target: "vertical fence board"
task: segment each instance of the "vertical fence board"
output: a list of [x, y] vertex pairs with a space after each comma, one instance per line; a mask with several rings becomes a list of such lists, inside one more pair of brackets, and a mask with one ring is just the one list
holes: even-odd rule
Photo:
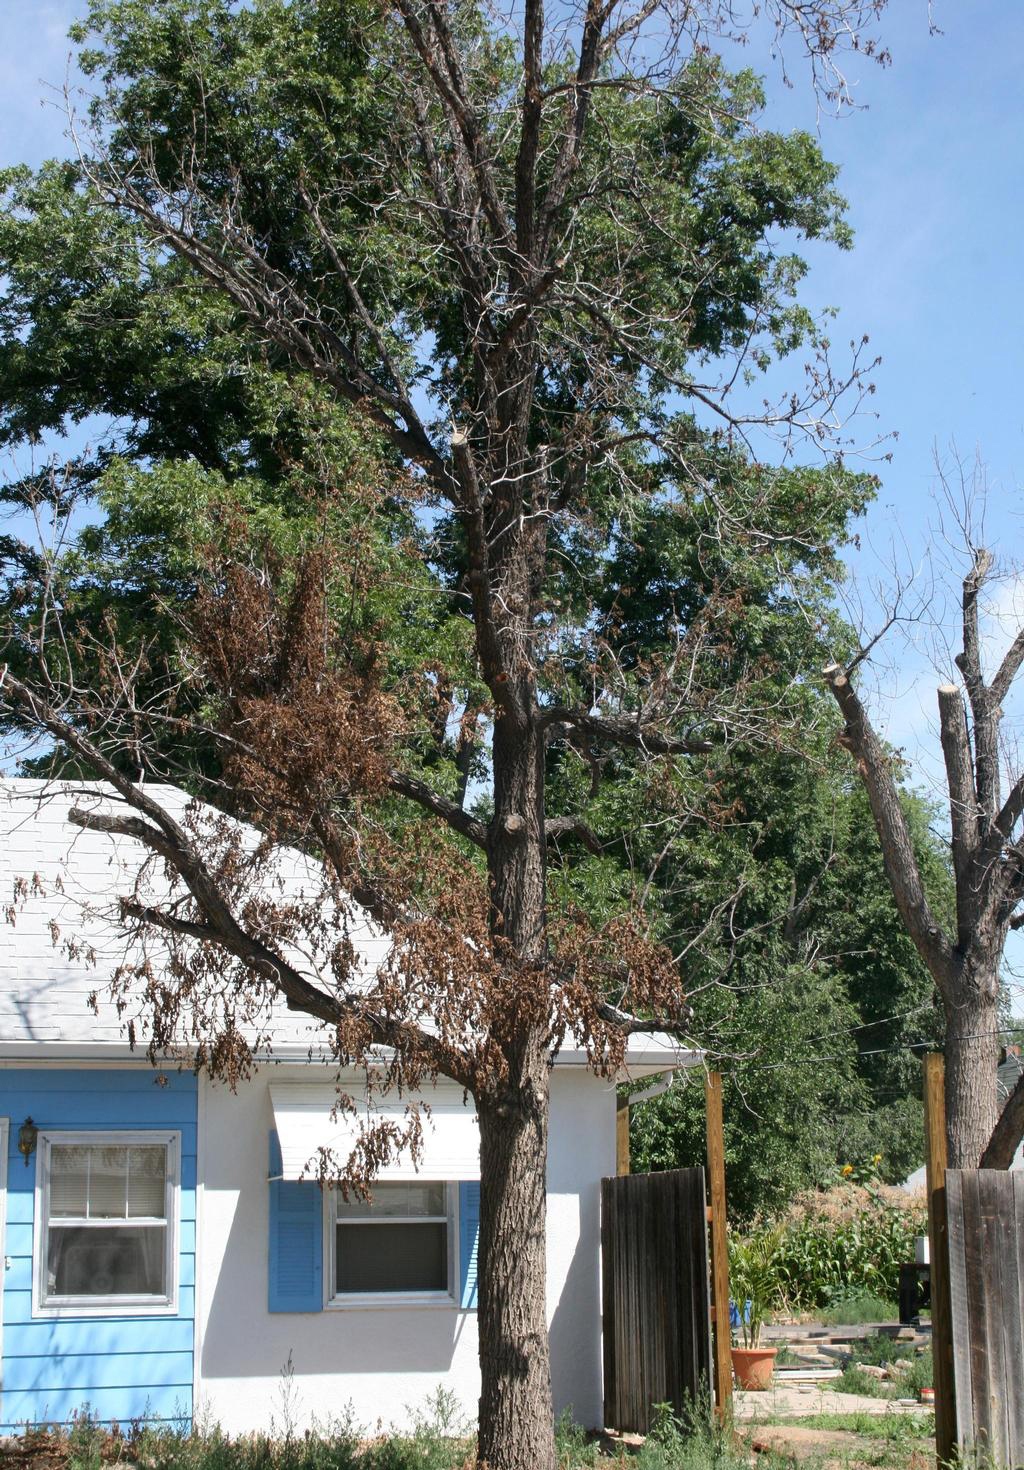
[[948, 1171], [947, 1192], [953, 1352], [957, 1408], [958, 1439], [961, 1449], [993, 1465], [1018, 1466], [1024, 1463], [1024, 1315], [1024, 1179], [1002, 1170]]
[[666, 1402], [679, 1412], [689, 1400], [707, 1392], [711, 1379], [711, 1348], [706, 1205], [703, 1169], [615, 1177], [602, 1181], [602, 1262], [605, 1389], [605, 1421], [607, 1427], [644, 1433], [651, 1427], [653, 1405]]
[[953, 1385], [955, 1393], [956, 1417], [958, 1425], [969, 1426], [973, 1423], [971, 1362], [969, 1333], [958, 1326], [968, 1320], [966, 1265], [964, 1246], [964, 1224], [961, 1171], [949, 1171], [946, 1178], [947, 1236], [948, 1241], [951, 1312], [953, 1327]]
[[1004, 1387], [995, 1406], [999, 1417], [1000, 1442], [1003, 1448], [1002, 1464], [1018, 1463], [1009, 1456], [1016, 1439], [1015, 1422], [1020, 1399], [1011, 1389], [1016, 1364], [1024, 1363], [1024, 1338], [1020, 1316], [1016, 1308], [1019, 1298], [1016, 1228], [1013, 1185], [1009, 1176], [1003, 1179], [993, 1170], [979, 1171], [980, 1192], [994, 1249], [997, 1309], [993, 1314], [993, 1328], [998, 1340], [993, 1359], [998, 1363], [999, 1381]]
[[[1008, 1301], [1005, 1308], [1007, 1314], [1013, 1314], [1016, 1324], [1016, 1332], [1024, 1339], [1024, 1175], [1015, 1171], [1010, 1175], [1013, 1199], [1013, 1248], [1016, 1265], [1017, 1295], [1015, 1313], [1012, 1302]], [[1008, 1415], [1011, 1447], [1015, 1464], [1024, 1460], [1024, 1381], [1024, 1341], [1010, 1361], [1018, 1366], [1014, 1386], [1015, 1391], [1008, 1395], [1011, 1405]]]
[[962, 1181], [964, 1222], [964, 1246], [968, 1317], [970, 1323], [969, 1350], [971, 1364], [974, 1441], [984, 1446], [987, 1454], [993, 1449], [993, 1380], [991, 1307], [994, 1284], [986, 1269], [990, 1262], [990, 1244], [987, 1240], [976, 1171], [965, 1171]]

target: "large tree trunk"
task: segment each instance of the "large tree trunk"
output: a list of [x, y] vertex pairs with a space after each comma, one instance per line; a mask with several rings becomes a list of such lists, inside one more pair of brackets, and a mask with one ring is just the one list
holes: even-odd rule
[[517, 1108], [479, 1106], [481, 1157], [481, 1211], [479, 1245], [478, 1304], [481, 1380], [479, 1419], [479, 1462], [490, 1470], [554, 1470], [555, 1455], [546, 1308], [546, 1167], [548, 1116], [548, 1083], [546, 1059], [538, 1054], [528, 1065], [517, 1090], [522, 1102]]
[[[548, 1062], [549, 994], [542, 968], [547, 957], [543, 734], [538, 727], [526, 624], [512, 619], [504, 629], [506, 667], [515, 672], [496, 711], [492, 746], [494, 806], [488, 844], [492, 931], [497, 955], [507, 954], [510, 1009], [495, 1031], [508, 1065], [508, 1078], [490, 1095], [478, 1098], [481, 1156], [481, 1207], [478, 1272], [478, 1320], [481, 1379], [478, 1459], [489, 1470], [556, 1470], [546, 1306], [546, 1174], [549, 1095]], [[509, 604], [526, 606], [530, 576], [524, 560], [512, 557], [502, 595]]]
[[996, 1073], [1000, 1054], [999, 1023], [996, 976], [971, 975], [958, 984], [958, 1002], [946, 1004], [946, 1106], [949, 1167], [961, 1169], [976, 1169], [990, 1139], [998, 1117]]

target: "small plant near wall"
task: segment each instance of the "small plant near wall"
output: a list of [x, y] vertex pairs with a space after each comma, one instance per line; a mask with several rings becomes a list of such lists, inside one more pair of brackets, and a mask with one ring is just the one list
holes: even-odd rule
[[731, 1290], [740, 1305], [738, 1334], [743, 1344], [733, 1346], [733, 1366], [739, 1385], [744, 1388], [765, 1389], [771, 1384], [777, 1348], [761, 1346], [762, 1329], [777, 1293], [777, 1268], [776, 1257], [780, 1241], [780, 1230], [771, 1228], [746, 1237], [732, 1237], [729, 1246], [729, 1265]]

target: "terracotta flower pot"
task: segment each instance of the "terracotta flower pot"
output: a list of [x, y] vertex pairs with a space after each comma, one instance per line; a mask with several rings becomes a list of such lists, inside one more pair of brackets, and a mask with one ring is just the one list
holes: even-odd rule
[[774, 1362], [777, 1352], [777, 1347], [762, 1347], [750, 1348], [732, 1347], [733, 1368], [737, 1383], [740, 1388], [751, 1390], [767, 1390], [771, 1386], [774, 1369]]

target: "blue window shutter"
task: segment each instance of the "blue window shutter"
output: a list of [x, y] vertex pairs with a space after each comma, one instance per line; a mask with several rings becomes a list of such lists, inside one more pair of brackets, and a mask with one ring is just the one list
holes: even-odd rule
[[464, 1181], [459, 1184], [459, 1244], [460, 1266], [460, 1304], [463, 1309], [475, 1309], [477, 1305], [477, 1275], [480, 1210], [480, 1183]]
[[295, 1181], [276, 1178], [282, 1171], [281, 1153], [276, 1131], [270, 1133], [269, 1234], [269, 1277], [268, 1306], [271, 1313], [302, 1312], [320, 1312], [323, 1307], [323, 1196], [318, 1181]]

